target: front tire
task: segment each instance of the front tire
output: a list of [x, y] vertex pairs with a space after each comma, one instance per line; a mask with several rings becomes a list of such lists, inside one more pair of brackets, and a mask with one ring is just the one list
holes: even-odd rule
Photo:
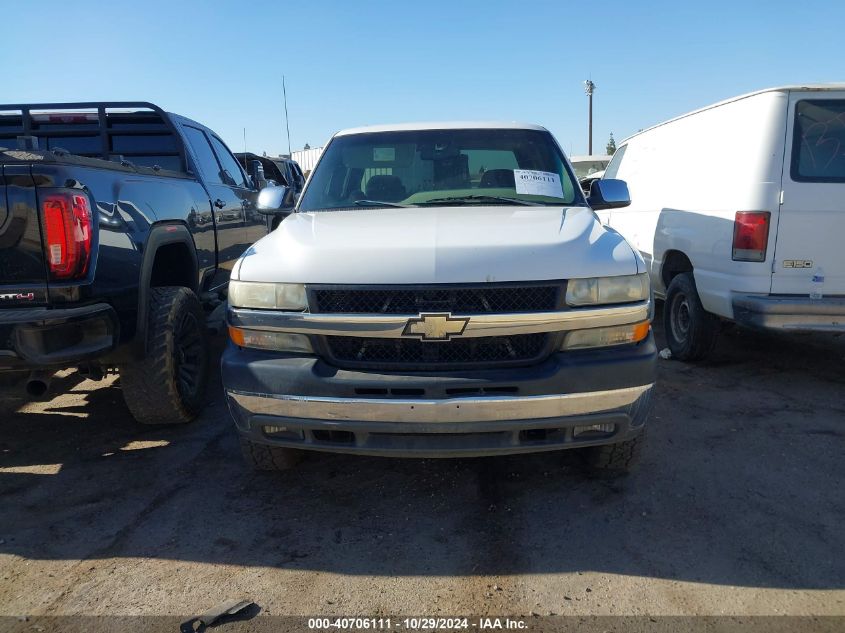
[[203, 309], [196, 295], [189, 289], [181, 287], [157, 287], [151, 289], [148, 328], [148, 346], [145, 359], [120, 367], [120, 378], [124, 399], [134, 418], [140, 423], [153, 425], [187, 423], [194, 419], [203, 407], [208, 380], [208, 339]]
[[302, 458], [302, 451], [284, 447], [270, 446], [254, 442], [243, 437], [239, 437], [241, 449], [245, 461], [250, 468], [257, 471], [284, 471], [293, 468]]
[[663, 313], [665, 337], [673, 358], [684, 361], [700, 360], [708, 355], [715, 346], [720, 327], [720, 320], [716, 316], [705, 311], [700, 300], [692, 273], [682, 273], [673, 278], [667, 290]]
[[613, 444], [589, 447], [581, 450], [583, 458], [589, 474], [596, 477], [607, 478], [613, 478], [628, 475], [639, 461], [643, 445], [645, 441], [645, 428], [641, 433], [633, 439]]

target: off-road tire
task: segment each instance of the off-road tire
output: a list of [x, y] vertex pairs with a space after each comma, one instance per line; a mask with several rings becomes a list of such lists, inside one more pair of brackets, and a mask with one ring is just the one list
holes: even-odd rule
[[589, 474], [593, 476], [608, 478], [623, 476], [628, 474], [639, 460], [641, 451], [646, 438], [645, 428], [638, 436], [630, 440], [612, 444], [589, 447], [581, 450], [581, 454]]
[[134, 418], [140, 423], [154, 425], [187, 423], [194, 419], [203, 407], [209, 375], [208, 339], [205, 314], [197, 297], [191, 290], [183, 287], [157, 287], [151, 289], [146, 354], [144, 359], [120, 367], [120, 381], [125, 402]]
[[254, 442], [243, 437], [239, 437], [241, 449], [245, 461], [250, 468], [257, 471], [282, 471], [292, 469], [302, 458], [302, 451], [300, 450], [283, 447], [270, 446]]
[[715, 346], [720, 329], [720, 319], [703, 309], [692, 273], [681, 273], [673, 278], [667, 289], [663, 312], [664, 330], [668, 346], [672, 353], [672, 358], [683, 361], [701, 360], [709, 354]]

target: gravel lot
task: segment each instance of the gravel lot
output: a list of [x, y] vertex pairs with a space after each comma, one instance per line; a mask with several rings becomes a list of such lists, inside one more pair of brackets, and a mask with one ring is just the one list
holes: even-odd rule
[[72, 372], [55, 380], [60, 395], [48, 402], [26, 403], [11, 392], [0, 403], [0, 615], [79, 614], [195, 614], [231, 597], [249, 596], [267, 614], [342, 615], [721, 614], [845, 615], [845, 427], [845, 337], [773, 336], [734, 330], [723, 335], [714, 358], [702, 366], [659, 360], [659, 391], [643, 462], [633, 476], [614, 482], [586, 479], [571, 453], [461, 460], [395, 460], [316, 454], [287, 474], [253, 474], [244, 468], [217, 377], [203, 418], [184, 428], [139, 428], [129, 417], [115, 379], [91, 383]]

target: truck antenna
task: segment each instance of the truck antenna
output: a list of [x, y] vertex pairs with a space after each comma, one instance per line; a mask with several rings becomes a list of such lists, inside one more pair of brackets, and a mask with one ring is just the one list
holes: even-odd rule
[[292, 156], [290, 141], [290, 137], [289, 124], [287, 103], [286, 94], [285, 76], [283, 74], [283, 95], [284, 99], [285, 119], [286, 126], [287, 132], [287, 139], [288, 143], [289, 157], [293, 157]]

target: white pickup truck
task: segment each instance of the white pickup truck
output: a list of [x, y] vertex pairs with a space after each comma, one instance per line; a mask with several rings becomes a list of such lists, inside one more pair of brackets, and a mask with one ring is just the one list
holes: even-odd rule
[[493, 122], [368, 127], [339, 132], [330, 140], [294, 209], [283, 187], [274, 198], [265, 191], [258, 205], [266, 213], [291, 213], [273, 233], [257, 242], [234, 266], [229, 287], [229, 344], [222, 361], [223, 383], [248, 463], [261, 470], [292, 466], [301, 449], [389, 456], [433, 457], [470, 456], [582, 448], [588, 466], [608, 472], [625, 472], [641, 446], [655, 375], [655, 347], [650, 328], [652, 305], [645, 263], [617, 232], [603, 227], [593, 210], [630, 204], [624, 182], [603, 180], [586, 200], [561, 149], [546, 128]]

